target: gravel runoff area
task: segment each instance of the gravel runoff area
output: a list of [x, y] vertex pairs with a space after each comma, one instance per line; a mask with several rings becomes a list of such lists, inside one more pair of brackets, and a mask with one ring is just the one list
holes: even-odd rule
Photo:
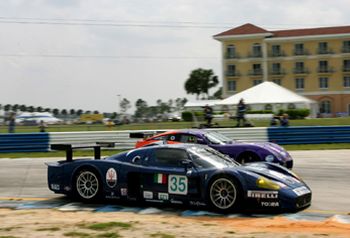
[[208, 217], [183, 217], [166, 214], [154, 214], [150, 215], [138, 214], [127, 212], [118, 212], [100, 213], [87, 211], [71, 212], [64, 212], [52, 209], [48, 210], [44, 209], [36, 210], [22, 210], [0, 209], [0, 237], [136, 237], [158, 237], [162, 238], [183, 237], [231, 237], [260, 238], [264, 237], [285, 238], [334, 237], [350, 237], [350, 224], [344, 224], [337, 221], [333, 218], [323, 221], [294, 221], [283, 217], [259, 218], [230, 218]]

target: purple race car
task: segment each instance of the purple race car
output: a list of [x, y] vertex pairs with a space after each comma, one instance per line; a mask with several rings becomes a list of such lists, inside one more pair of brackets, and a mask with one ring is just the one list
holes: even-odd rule
[[[244, 163], [261, 161], [277, 163], [291, 169], [293, 166], [293, 160], [289, 153], [283, 148], [275, 143], [265, 142], [256, 142], [252, 143], [235, 141], [217, 132], [213, 131], [192, 129], [186, 130], [178, 130], [170, 131], [151, 136], [136, 143], [136, 148], [161, 143], [165, 141], [169, 144], [186, 143], [205, 144], [235, 159], [237, 162]], [[136, 133], [129, 135], [132, 137], [143, 137], [145, 134]]]

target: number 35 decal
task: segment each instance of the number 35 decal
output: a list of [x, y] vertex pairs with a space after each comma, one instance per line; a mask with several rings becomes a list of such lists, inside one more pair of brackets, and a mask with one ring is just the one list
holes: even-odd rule
[[186, 176], [173, 175], [169, 175], [168, 180], [168, 193], [171, 194], [177, 194], [186, 195], [188, 190], [188, 180]]

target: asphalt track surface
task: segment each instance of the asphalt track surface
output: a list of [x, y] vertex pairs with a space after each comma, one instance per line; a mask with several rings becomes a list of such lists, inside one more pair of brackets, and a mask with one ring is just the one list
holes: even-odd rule
[[[348, 215], [350, 214], [350, 150], [319, 150], [317, 151], [292, 151], [290, 152], [294, 160], [294, 171], [311, 187], [313, 194], [312, 204], [305, 212], [311, 212]], [[33, 200], [37, 200], [55, 198], [59, 198], [63, 196], [55, 194], [48, 189], [47, 184], [47, 172], [45, 162], [56, 161], [63, 158], [36, 158], [10, 159], [2, 158], [0, 161], [0, 200], [10, 200], [14, 199]]]

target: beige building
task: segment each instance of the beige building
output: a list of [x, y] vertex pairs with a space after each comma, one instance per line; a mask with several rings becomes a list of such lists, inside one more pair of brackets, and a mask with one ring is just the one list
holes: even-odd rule
[[350, 115], [350, 26], [330, 27], [321, 28], [269, 31], [251, 24], [246, 24], [215, 35], [214, 38], [222, 43], [223, 97], [228, 97], [260, 83], [264, 81], [271, 81], [318, 102], [319, 106], [319, 113], [324, 116]]

